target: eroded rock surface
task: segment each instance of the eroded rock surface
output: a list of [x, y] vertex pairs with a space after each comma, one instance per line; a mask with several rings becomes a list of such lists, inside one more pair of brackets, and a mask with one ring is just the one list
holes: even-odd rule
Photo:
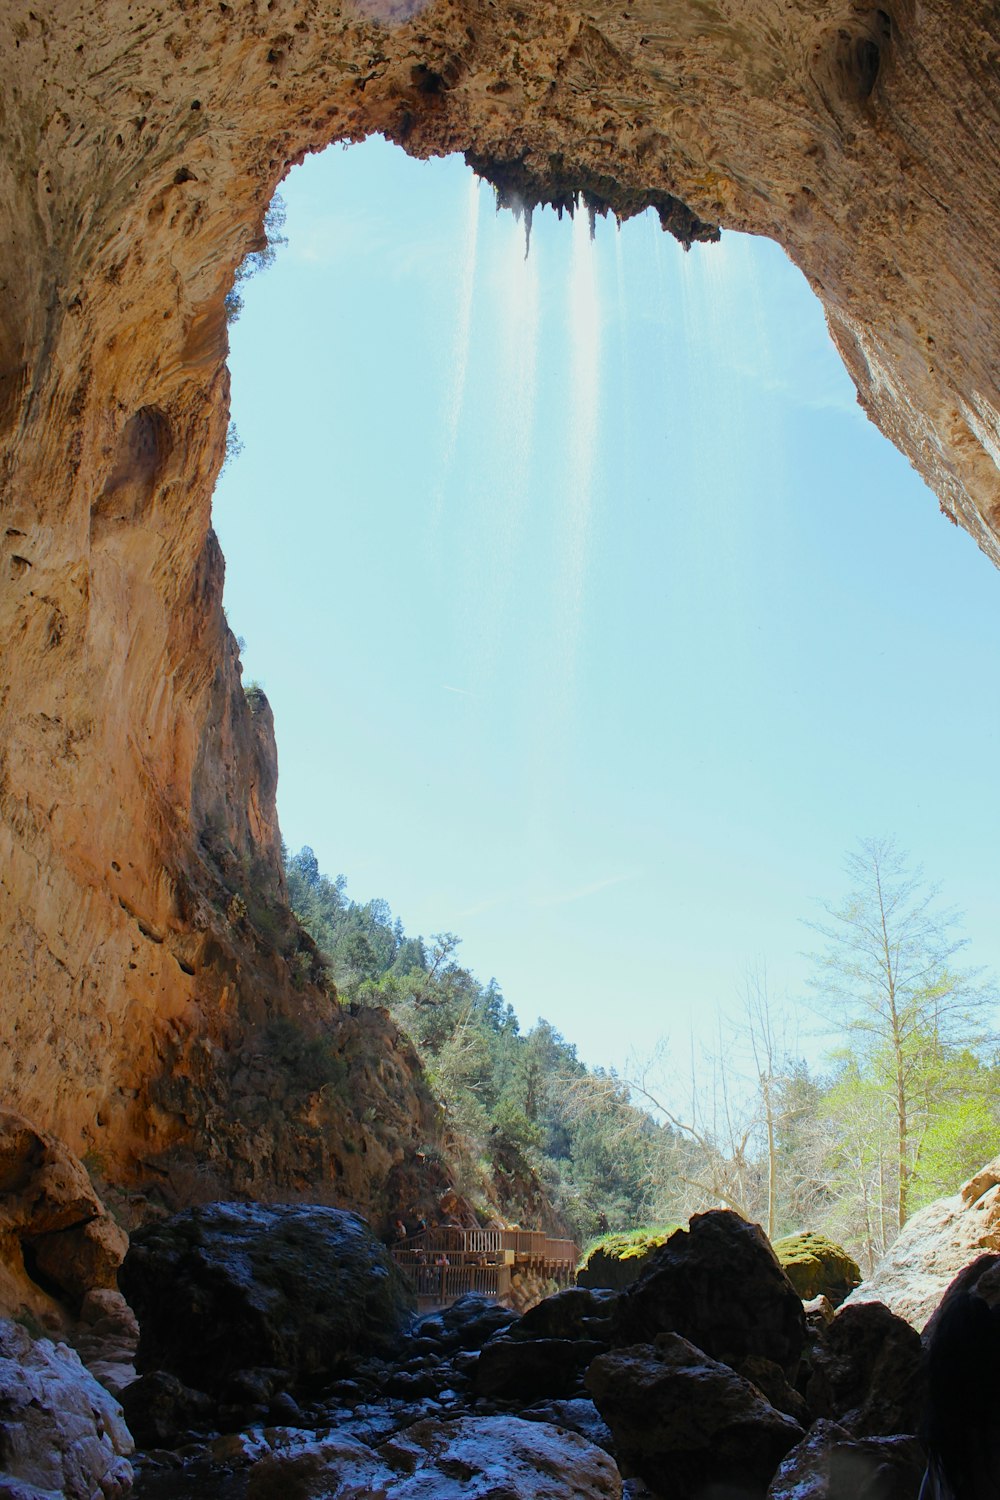
[[915, 1437], [860, 1438], [834, 1423], [822, 1420], [817, 1422], [803, 1441], [786, 1456], [767, 1492], [767, 1500], [917, 1500], [924, 1471], [924, 1457]]
[[[85, 1167], [60, 1141], [9, 1110], [0, 1110], [0, 1312], [15, 1313], [23, 1309], [46, 1322], [60, 1322], [63, 1308], [76, 1312], [88, 1293], [104, 1288], [116, 1294], [116, 1274], [129, 1241], [97, 1196]], [[62, 1309], [47, 1295], [51, 1292], [62, 1302]]]
[[134, 1446], [119, 1407], [106, 1390], [88, 1373], [73, 1350], [45, 1339], [34, 1341], [19, 1325], [0, 1319], [0, 1493], [22, 1500], [61, 1495], [70, 1500], [117, 1500], [132, 1491], [133, 1473], [128, 1458]]
[[924, 1374], [920, 1338], [915, 1329], [880, 1303], [867, 1303], [842, 1308], [816, 1341], [812, 1353], [812, 1371], [806, 1393], [811, 1409], [821, 1417], [834, 1417], [858, 1436], [864, 1437], [917, 1432], [924, 1392]]

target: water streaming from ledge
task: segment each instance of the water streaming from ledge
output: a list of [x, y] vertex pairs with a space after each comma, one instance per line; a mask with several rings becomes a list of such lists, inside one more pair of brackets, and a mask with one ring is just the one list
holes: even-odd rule
[[468, 185], [461, 257], [461, 277], [458, 290], [458, 310], [451, 356], [451, 380], [446, 409], [444, 439], [440, 469], [436, 483], [430, 521], [431, 532], [436, 531], [441, 522], [445, 501], [445, 486], [453, 467], [465, 398], [468, 373], [478, 249], [478, 233], [480, 206], [480, 181], [471, 173]]
[[557, 658], [557, 679], [566, 711], [571, 703], [585, 616], [585, 601], [594, 505], [594, 489], [600, 398], [601, 311], [594, 250], [588, 215], [580, 208], [574, 216], [567, 316], [570, 343], [566, 441], [567, 454], [566, 481], [559, 517], [557, 580], [555, 591]]

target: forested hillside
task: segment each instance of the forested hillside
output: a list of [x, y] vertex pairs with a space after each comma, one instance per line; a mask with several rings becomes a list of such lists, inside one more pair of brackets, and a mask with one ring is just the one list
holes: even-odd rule
[[342, 1001], [386, 1007], [412, 1040], [466, 1150], [460, 1186], [474, 1201], [491, 1187], [509, 1216], [527, 1221], [544, 1216], [546, 1200], [581, 1243], [605, 1230], [682, 1221], [694, 1211], [724, 1204], [761, 1223], [773, 1237], [806, 1228], [825, 1230], [846, 1245], [868, 1271], [916, 1207], [954, 1188], [1000, 1149], [1000, 1071], [995, 1053], [995, 992], [957, 962], [963, 944], [952, 913], [938, 913], [934, 896], [889, 842], [870, 842], [847, 862], [854, 889], [815, 926], [820, 940], [811, 1005], [838, 1037], [822, 1071], [813, 1071], [787, 1046], [784, 1010], [770, 999], [763, 970], [748, 972], [742, 1013], [719, 1028], [728, 1038], [714, 1054], [685, 1061], [686, 1083], [668, 1046], [625, 1078], [583, 1066], [573, 1046], [542, 1019], [525, 1034], [495, 978], [483, 985], [459, 960], [457, 935], [410, 936], [385, 900], [350, 900], [343, 875], [329, 880], [308, 847], [286, 860], [290, 904], [325, 956]]

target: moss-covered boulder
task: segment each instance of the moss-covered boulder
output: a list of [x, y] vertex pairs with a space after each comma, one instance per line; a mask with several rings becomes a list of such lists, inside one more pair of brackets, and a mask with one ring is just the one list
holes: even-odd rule
[[825, 1296], [837, 1307], [862, 1279], [859, 1266], [842, 1247], [820, 1233], [805, 1231], [774, 1241], [773, 1248], [786, 1275], [804, 1301], [820, 1295]]
[[666, 1242], [678, 1226], [670, 1225], [604, 1235], [590, 1245], [577, 1272], [576, 1281], [578, 1286], [590, 1288], [609, 1288], [620, 1291], [636, 1280], [657, 1248]]

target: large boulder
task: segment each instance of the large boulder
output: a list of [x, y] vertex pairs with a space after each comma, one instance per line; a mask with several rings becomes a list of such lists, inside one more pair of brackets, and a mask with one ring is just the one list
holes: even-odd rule
[[620, 1296], [614, 1312], [615, 1341], [620, 1344], [649, 1343], [659, 1332], [677, 1332], [714, 1358], [730, 1364], [753, 1354], [775, 1362], [793, 1379], [804, 1346], [806, 1330], [802, 1302], [782, 1270], [763, 1231], [730, 1211], [717, 1210], [692, 1217], [689, 1230], [679, 1230], [659, 1249], [639, 1279]]
[[679, 1226], [673, 1226], [626, 1233], [613, 1233], [605, 1235], [589, 1250], [576, 1275], [576, 1282], [579, 1287], [621, 1290], [635, 1282], [656, 1251]]
[[213, 1204], [188, 1210], [136, 1233], [121, 1273], [121, 1285], [142, 1327], [136, 1367], [142, 1371], [166, 1370], [197, 1390], [219, 1393], [236, 1372], [262, 1367], [281, 1371], [292, 1384], [331, 1373], [345, 1360], [366, 1352], [390, 1349], [412, 1318], [413, 1295], [385, 1249], [358, 1215], [330, 1208], [294, 1205]]
[[917, 1500], [924, 1470], [923, 1452], [913, 1436], [860, 1438], [832, 1422], [821, 1420], [814, 1425], [805, 1439], [785, 1457], [767, 1492], [767, 1500]]
[[375, 1450], [351, 1438], [334, 1436], [309, 1440], [305, 1434], [266, 1432], [262, 1440], [273, 1445], [251, 1468], [247, 1500], [355, 1500], [364, 1495], [385, 1500], [533, 1500], [620, 1500], [623, 1488], [618, 1470], [607, 1454], [574, 1432], [505, 1415], [445, 1422], [430, 1418], [406, 1429]]
[[949, 1284], [966, 1265], [984, 1253], [1000, 1251], [1000, 1157], [994, 1159], [952, 1196], [937, 1200], [911, 1217], [870, 1277], [853, 1292], [847, 1303], [881, 1301], [920, 1332], [940, 1302]]
[[845, 1305], [819, 1335], [812, 1349], [812, 1371], [805, 1395], [814, 1414], [840, 1422], [856, 1436], [878, 1436], [917, 1432], [923, 1398], [924, 1378], [921, 1342], [916, 1330], [880, 1303]]
[[134, 1447], [119, 1405], [83, 1366], [74, 1351], [45, 1339], [34, 1341], [20, 1325], [0, 1319], [0, 1494], [15, 1500], [47, 1500], [60, 1494], [70, 1500], [117, 1500], [132, 1489], [133, 1471], [127, 1457]]
[[801, 1298], [807, 1302], [824, 1295], [834, 1307], [838, 1306], [862, 1281], [860, 1268], [847, 1251], [826, 1236], [813, 1231], [804, 1231], [773, 1241], [773, 1250], [786, 1275]]
[[24, 1308], [43, 1316], [48, 1300], [39, 1289], [52, 1292], [75, 1312], [89, 1290], [115, 1287], [117, 1272], [127, 1249], [128, 1237], [103, 1206], [82, 1163], [55, 1136], [35, 1128], [26, 1118], [7, 1110], [0, 1111], [0, 1311], [15, 1313]]
[[803, 1438], [803, 1429], [790, 1417], [775, 1410], [756, 1387], [676, 1334], [663, 1334], [652, 1344], [612, 1351], [593, 1360], [585, 1382], [600, 1413], [612, 1432], [618, 1464], [625, 1477], [637, 1475], [655, 1489], [666, 1488], [672, 1500], [693, 1500], [700, 1495], [734, 1493], [741, 1500], [760, 1500], [783, 1457]]

